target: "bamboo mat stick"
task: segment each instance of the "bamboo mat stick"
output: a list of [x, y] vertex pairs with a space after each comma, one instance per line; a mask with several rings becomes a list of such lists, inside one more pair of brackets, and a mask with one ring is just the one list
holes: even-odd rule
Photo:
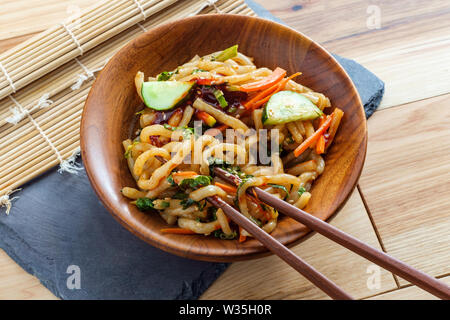
[[[85, 25], [81, 25], [79, 31], [69, 29], [74, 26], [69, 23], [69, 26], [65, 24], [59, 28], [66, 32], [65, 42], [58, 41], [59, 45], [53, 46], [51, 50], [46, 50], [50, 41], [36, 41], [31, 43], [40, 45], [33, 50], [31, 56], [39, 50], [48, 52], [34, 59], [29, 57], [29, 53], [26, 46], [22, 50], [21, 55], [11, 55], [7, 52], [8, 59], [4, 61], [3, 55], [0, 55], [0, 61], [7, 71], [9, 79], [4, 74], [0, 79], [0, 98], [10, 94], [42, 76], [52, 70], [58, 67], [98, 45], [124, 30], [143, 20], [142, 12], [136, 6], [135, 1], [119, 0], [119, 6], [115, 9], [104, 12], [100, 12], [96, 15], [96, 19], [90, 24]], [[142, 0], [141, 2], [146, 16], [151, 16], [161, 10], [176, 2], [176, 0], [168, 0], [156, 1]], [[98, 6], [106, 7], [111, 3], [107, 1], [103, 1]], [[62, 33], [56, 28], [53, 35], [57, 37]], [[83, 15], [79, 18], [83, 21]], [[45, 34], [45, 37], [52, 35]], [[16, 68], [7, 68], [12, 66]]]
[[[203, 0], [167, 1], [156, 1], [140, 0], [147, 20], [133, 1], [116, 0], [111, 2], [105, 13], [103, 5], [106, 1], [83, 12], [78, 29], [76, 19], [72, 17], [65, 21], [66, 26], [80, 42], [83, 52], [80, 57], [80, 50], [61, 25], [53, 27], [20, 45], [0, 55], [0, 62], [7, 66], [8, 73], [14, 67], [13, 77], [14, 83], [20, 89], [14, 95], [15, 100], [28, 112], [63, 159], [70, 157], [79, 146], [79, 128], [82, 110], [86, 98], [95, 76], [95, 72], [103, 67], [108, 59], [133, 38], [157, 25], [193, 15], [219, 12], [254, 15], [253, 11], [247, 7], [244, 1], [223, 0], [217, 1], [215, 7]], [[36, 128], [26, 115], [15, 125], [10, 124], [5, 120], [12, 115], [10, 108], [17, 107], [6, 95], [11, 94], [11, 88], [0, 71], [0, 150], [0, 196], [18, 187], [60, 163], [60, 159], [48, 142]], [[50, 99], [53, 103], [42, 109], [36, 107], [39, 100], [44, 97]], [[19, 63], [19, 55], [28, 58], [25, 62]], [[80, 89], [72, 90], [72, 85], [80, 83]]]

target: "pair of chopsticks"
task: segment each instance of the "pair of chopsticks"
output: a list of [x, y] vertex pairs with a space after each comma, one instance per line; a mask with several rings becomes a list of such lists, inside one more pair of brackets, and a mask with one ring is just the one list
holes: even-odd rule
[[[348, 249], [421, 288], [442, 299], [450, 299], [450, 287], [444, 283], [367, 244], [323, 221], [257, 187], [249, 187], [246, 192], [251, 195], [255, 192], [259, 200], [317, 232]], [[270, 250], [277, 255], [333, 299], [352, 299], [352, 297], [323, 275], [312, 267], [238, 211], [218, 197], [207, 197], [208, 202], [221, 209], [233, 221], [248, 232]], [[220, 168], [215, 167], [214, 174], [230, 184], [237, 186], [241, 183], [241, 179]]]
[[[450, 300], [450, 287], [444, 283], [428, 275], [381, 251], [376, 249], [327, 223], [288, 203], [272, 195], [257, 187], [249, 187], [246, 192], [252, 196], [255, 191], [258, 199], [282, 213], [305, 225], [309, 228], [389, 271], [442, 299]], [[213, 206], [221, 209], [231, 220], [244, 229], [271, 251], [278, 256], [333, 299], [348, 300], [354, 299], [333, 282], [299, 257], [273, 237], [267, 233], [233, 207], [217, 196], [211, 196], [206, 198]], [[242, 182], [240, 178], [220, 168], [214, 167], [214, 174], [230, 184], [237, 186]], [[164, 164], [167, 160], [159, 156], [155, 157]]]

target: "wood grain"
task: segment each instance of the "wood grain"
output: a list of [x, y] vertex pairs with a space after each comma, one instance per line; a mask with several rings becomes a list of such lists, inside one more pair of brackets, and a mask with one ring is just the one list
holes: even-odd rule
[[[381, 294], [370, 297], [369, 300], [436, 300], [438, 299], [434, 296], [414, 286], [411, 286]], [[445, 277], [440, 279], [440, 280], [449, 285], [450, 285], [450, 277]]]
[[37, 278], [29, 274], [20, 267], [9, 257], [6, 254], [1, 248], [0, 250], [0, 271], [1, 275], [0, 286], [0, 300], [7, 299], [24, 299], [28, 300], [41, 299], [57, 299], [50, 291], [41, 284]]
[[[113, 216], [129, 230], [154, 246], [172, 253], [189, 258], [212, 261], [233, 261], [253, 258], [263, 253], [267, 253], [267, 249], [254, 239], [241, 243], [198, 235], [187, 237], [183, 235], [164, 235], [159, 230], [166, 224], [159, 216], [142, 213], [118, 192], [124, 186], [132, 186], [136, 184], [130, 173], [123, 155], [122, 141], [128, 139], [141, 103], [135, 89], [133, 80], [138, 70], [148, 75], [155, 75], [164, 70], [172, 70], [197, 54], [201, 56], [239, 43], [239, 50], [254, 59], [255, 64], [273, 69], [278, 66], [285, 68], [289, 74], [302, 70], [302, 84], [324, 94], [345, 112], [337, 135], [326, 157], [326, 170], [314, 184], [311, 198], [305, 210], [323, 220], [328, 219], [343, 205], [355, 186], [364, 162], [367, 132], [363, 108], [355, 87], [344, 71], [328, 53], [309, 39], [290, 29], [263, 19], [234, 15], [203, 15], [180, 20], [153, 29], [132, 41], [111, 58], [94, 83], [85, 105], [81, 125], [81, 151], [87, 174], [96, 193]], [[287, 217], [281, 217], [272, 235], [285, 245], [292, 245], [308, 232], [304, 226]], [[211, 29], [220, 36], [211, 39]]]
[[[233, 263], [215, 283], [203, 294], [202, 299], [329, 299], [326, 295], [293, 270], [277, 257], [271, 256], [255, 260]], [[355, 298], [362, 298], [396, 288], [392, 274], [382, 269], [380, 271], [380, 288], [371, 290], [367, 286], [368, 277], [367, 268], [373, 264], [318, 234], [314, 234], [304, 242], [294, 247], [293, 251], [336, 283]], [[380, 248], [376, 236], [366, 213], [359, 194], [356, 190], [339, 214], [331, 220], [331, 224], [373, 246]]]
[[2, 0], [0, 3], [0, 12], [5, 13], [0, 15], [0, 40], [22, 36], [44, 30], [76, 13], [77, 11], [96, 3], [94, 0], [81, 0], [59, 1], [53, 1], [49, 0], [45, 1], [27, 0]]
[[[437, 0], [395, 1], [348, 0], [340, 1], [317, 0], [291, 1], [283, 0], [279, 1], [257, 0], [263, 5], [288, 24], [324, 45], [330, 51], [358, 61], [386, 82], [386, 92], [380, 108], [384, 108], [419, 100], [450, 92], [450, 73], [448, 67], [450, 63], [450, 2]], [[371, 29], [366, 25], [372, 14], [366, 12], [370, 6], [375, 6], [380, 9], [380, 29]]]
[[[450, 131], [450, 94], [434, 98], [376, 112], [369, 122], [369, 141], [367, 161], [360, 180], [360, 186], [387, 252], [425, 272], [437, 276], [449, 273], [450, 249]], [[405, 280], [400, 280], [400, 284], [405, 284]]]

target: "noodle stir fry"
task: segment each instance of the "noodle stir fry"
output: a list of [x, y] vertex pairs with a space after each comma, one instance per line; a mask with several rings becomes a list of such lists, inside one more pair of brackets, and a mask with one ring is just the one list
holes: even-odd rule
[[[245, 191], [254, 185], [300, 208], [304, 208], [312, 196], [310, 190], [313, 182], [325, 169], [323, 155], [331, 145], [344, 113], [337, 108], [327, 116], [323, 110], [331, 106], [329, 98], [293, 81], [300, 73], [289, 75], [280, 66], [273, 70], [263, 67], [257, 68], [250, 57], [238, 52], [238, 45], [201, 57], [197, 56], [172, 71], [165, 71], [154, 77], [145, 78], [143, 72], [138, 72], [135, 78], [136, 90], [146, 107], [139, 114], [139, 128], [135, 138], [123, 141], [125, 156], [131, 173], [136, 181], [137, 188], [125, 187], [121, 190], [123, 195], [131, 200], [141, 211], [158, 212], [170, 227], [160, 230], [166, 233], [213, 235], [222, 239], [237, 239], [241, 242], [251, 235], [231, 222], [221, 209], [217, 209], [207, 202], [205, 198], [216, 195], [237, 209], [269, 234], [277, 227], [278, 212]], [[217, 166], [239, 177], [243, 180], [237, 188], [214, 176], [213, 170]]]

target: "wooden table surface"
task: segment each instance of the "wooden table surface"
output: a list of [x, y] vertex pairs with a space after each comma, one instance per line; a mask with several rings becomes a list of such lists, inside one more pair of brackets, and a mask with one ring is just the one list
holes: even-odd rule
[[[386, 82], [386, 92], [380, 107], [368, 121], [369, 141], [366, 162], [359, 184], [347, 204], [331, 223], [339, 228], [450, 284], [450, 2], [445, 0], [374, 1], [348, 0], [335, 1], [321, 0], [256, 0], [291, 26], [319, 42], [330, 51], [358, 61]], [[358, 299], [429, 299], [433, 297], [386, 271], [378, 269], [371, 263], [319, 235], [315, 234], [292, 249], [299, 255]], [[203, 295], [202, 299], [323, 299], [328, 298], [274, 255], [256, 260], [234, 263], [225, 272]], [[66, 17], [78, 7], [83, 8], [95, 2], [91, 0], [0, 0], [0, 52], [5, 51]], [[51, 299], [55, 298], [38, 280], [24, 271], [0, 249], [0, 299]]]

